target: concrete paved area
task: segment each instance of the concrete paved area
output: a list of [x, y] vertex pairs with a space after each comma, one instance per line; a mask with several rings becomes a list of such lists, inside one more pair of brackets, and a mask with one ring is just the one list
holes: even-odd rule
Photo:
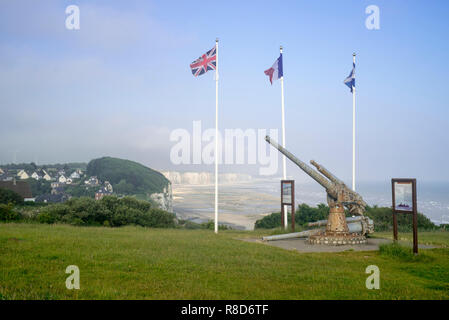
[[[367, 243], [360, 245], [343, 245], [339, 246], [317, 245], [312, 245], [307, 243], [305, 238], [298, 238], [281, 240], [271, 241], [264, 241], [260, 239], [241, 239], [245, 241], [264, 244], [281, 248], [288, 250], [296, 250], [300, 252], [340, 252], [349, 250], [358, 251], [375, 251], [379, 249], [379, 245], [385, 243], [391, 243], [393, 240], [386, 239], [372, 238], [368, 238]], [[418, 248], [421, 249], [425, 249], [436, 248], [436, 246], [424, 245], [419, 245]], [[399, 241], [400, 244], [407, 245], [412, 245], [411, 243]]]

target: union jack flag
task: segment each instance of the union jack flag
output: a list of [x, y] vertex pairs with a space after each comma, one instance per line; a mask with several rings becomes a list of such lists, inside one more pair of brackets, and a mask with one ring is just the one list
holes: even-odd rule
[[206, 53], [201, 56], [196, 60], [190, 64], [190, 67], [193, 75], [196, 77], [205, 73], [210, 70], [215, 70], [216, 68], [216, 47], [214, 46], [213, 48]]

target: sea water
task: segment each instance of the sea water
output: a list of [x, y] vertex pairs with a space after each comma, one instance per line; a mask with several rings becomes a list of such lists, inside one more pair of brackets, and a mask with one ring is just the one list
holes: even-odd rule
[[[254, 220], [272, 212], [280, 211], [280, 179], [259, 179], [255, 178], [250, 181], [219, 184], [219, 213], [226, 216], [228, 224], [240, 225], [242, 216], [252, 217]], [[198, 185], [175, 185], [173, 186], [174, 198], [174, 211], [184, 218], [189, 218], [197, 222], [206, 221], [213, 218], [214, 212], [214, 184]], [[449, 182], [417, 182], [417, 190], [418, 211], [424, 214], [436, 224], [449, 223]], [[391, 181], [383, 182], [358, 182], [356, 190], [361, 195], [369, 206], [392, 207]], [[303, 203], [313, 206], [326, 202], [326, 193], [322, 187], [313, 181], [304, 183], [296, 182], [295, 187], [295, 201], [296, 205]], [[252, 227], [245, 226], [246, 230]]]

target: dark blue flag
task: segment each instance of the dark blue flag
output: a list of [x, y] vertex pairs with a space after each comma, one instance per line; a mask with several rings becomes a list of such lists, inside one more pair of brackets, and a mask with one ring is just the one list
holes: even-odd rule
[[344, 84], [345, 84], [350, 88], [351, 92], [353, 92], [353, 88], [355, 88], [355, 63], [353, 63], [353, 68], [349, 76], [344, 80]]

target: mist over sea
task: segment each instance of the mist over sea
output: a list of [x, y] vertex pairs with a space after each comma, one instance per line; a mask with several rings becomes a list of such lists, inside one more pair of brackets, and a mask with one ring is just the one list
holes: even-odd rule
[[[262, 179], [245, 177], [244, 181], [239, 181], [234, 175], [229, 181], [224, 174], [220, 177], [219, 192], [219, 221], [237, 228], [253, 229], [255, 221], [272, 212], [280, 211], [280, 182], [279, 178]], [[210, 220], [214, 218], [214, 184], [208, 182], [199, 184], [194, 184], [179, 180], [173, 184], [173, 199], [174, 211], [179, 217], [199, 222]], [[449, 223], [449, 182], [423, 182], [417, 181], [418, 211], [424, 214], [437, 224]], [[392, 204], [391, 189], [391, 181], [385, 182], [361, 182], [357, 184], [357, 191], [371, 207], [376, 205], [390, 208]], [[295, 198], [296, 206], [302, 202], [315, 207], [320, 203], [326, 203], [326, 194], [323, 188], [313, 181], [301, 183], [297, 181], [295, 187]]]
[[[449, 223], [449, 182], [437, 182], [421, 181], [417, 180], [417, 199], [418, 211], [424, 214], [436, 224]], [[361, 194], [369, 205], [388, 206], [392, 207], [391, 190], [391, 182], [389, 181], [385, 183], [375, 182], [370, 182], [360, 183], [359, 187], [357, 191]]]

